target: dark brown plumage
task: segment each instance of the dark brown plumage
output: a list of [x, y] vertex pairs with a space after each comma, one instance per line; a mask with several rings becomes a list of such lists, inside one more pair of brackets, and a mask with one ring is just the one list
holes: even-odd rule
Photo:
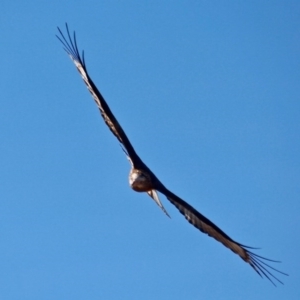
[[57, 36], [64, 46], [65, 50], [72, 60], [83, 79], [86, 85], [93, 97], [107, 126], [120, 142], [126, 155], [132, 166], [129, 176], [129, 181], [130, 185], [135, 191], [142, 192], [146, 192], [159, 206], [165, 213], [169, 216], [158, 197], [157, 191], [165, 195], [167, 198], [185, 217], [189, 222], [202, 232], [209, 235], [241, 257], [245, 262], [249, 263], [254, 270], [262, 277], [265, 276], [275, 285], [274, 280], [283, 283], [270, 271], [273, 270], [282, 274], [287, 275], [266, 263], [266, 261], [277, 262], [258, 255], [249, 250], [254, 248], [243, 245], [233, 240], [213, 223], [190, 205], [167, 189], [155, 175], [144, 163], [136, 153], [128, 138], [107, 104], [103, 97], [89, 76], [86, 68], [83, 51], [81, 56], [77, 46], [75, 31], [72, 39], [68, 27], [66, 23], [67, 38], [63, 35], [62, 31], [58, 28], [60, 36]]

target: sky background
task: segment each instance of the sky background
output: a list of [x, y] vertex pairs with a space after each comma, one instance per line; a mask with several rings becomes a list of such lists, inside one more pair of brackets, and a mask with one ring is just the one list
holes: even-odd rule
[[[0, 75], [1, 118], [0, 171], [0, 299], [249, 299], [300, 299], [300, 216], [300, 1], [91, 1], [36, 1], [4, 0], [1, 4], [0, 33], [1, 70]], [[65, 22], [77, 33], [78, 47], [85, 50], [86, 62], [90, 75], [102, 93], [142, 159], [169, 189], [192, 205], [239, 243], [262, 248], [255, 253], [283, 261], [272, 266], [289, 273], [289, 277], [277, 275], [286, 285], [274, 288], [268, 280], [261, 278], [237, 256], [214, 240], [194, 229], [165, 198], [161, 198], [172, 219], [167, 218], [147, 195], [134, 192], [128, 186], [129, 165], [116, 139], [105, 125], [92, 99], [75, 68], [55, 36], [59, 25], [63, 31]]]

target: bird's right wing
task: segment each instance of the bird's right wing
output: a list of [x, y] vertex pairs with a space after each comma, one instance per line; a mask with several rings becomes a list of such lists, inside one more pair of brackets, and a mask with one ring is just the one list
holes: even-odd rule
[[65, 50], [72, 60], [90, 92], [96, 103], [105, 122], [111, 131], [117, 138], [126, 150], [125, 152], [130, 160], [134, 163], [139, 164], [141, 161], [134, 149], [125, 133], [115, 117], [111, 111], [108, 105], [99, 91], [91, 79], [87, 71], [85, 62], [84, 57], [84, 52], [82, 52], [82, 57], [80, 54], [77, 45], [75, 31], [72, 39], [67, 25], [66, 23], [67, 39], [59, 28], [58, 29], [60, 36], [56, 36], [64, 46]]

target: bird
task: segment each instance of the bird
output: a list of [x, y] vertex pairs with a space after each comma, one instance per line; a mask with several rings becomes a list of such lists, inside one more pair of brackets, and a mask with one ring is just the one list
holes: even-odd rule
[[70, 34], [68, 25], [66, 22], [66, 37], [63, 33], [61, 29], [57, 27], [59, 34], [56, 36], [62, 44], [66, 52], [69, 56], [76, 67], [93, 98], [99, 110], [104, 121], [110, 130], [120, 143], [121, 147], [130, 163], [131, 167], [129, 174], [129, 184], [132, 189], [137, 192], [146, 192], [155, 202], [166, 215], [170, 217], [159, 198], [158, 192], [164, 195], [178, 210], [185, 218], [192, 225], [203, 233], [213, 238], [235, 253], [244, 261], [250, 265], [261, 278], [266, 277], [274, 286], [278, 283], [284, 284], [272, 271], [288, 276], [289, 275], [271, 266], [270, 262], [278, 263], [279, 261], [266, 258], [253, 252], [254, 247], [247, 246], [237, 242], [230, 237], [216, 225], [193, 207], [168, 189], [147, 166], [138, 155], [120, 124], [112, 112], [104, 98], [92, 80], [88, 73], [85, 61], [84, 51], [80, 54], [77, 44], [76, 33]]

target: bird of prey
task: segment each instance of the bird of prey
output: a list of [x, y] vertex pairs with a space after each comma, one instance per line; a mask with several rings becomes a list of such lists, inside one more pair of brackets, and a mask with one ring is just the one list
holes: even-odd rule
[[169, 215], [160, 200], [157, 192], [164, 194], [168, 200], [172, 203], [187, 220], [190, 223], [202, 232], [208, 235], [224, 245], [238, 255], [256, 271], [261, 277], [266, 276], [275, 286], [275, 281], [282, 283], [273, 273], [272, 270], [282, 274], [287, 275], [269, 265], [266, 261], [277, 262], [258, 255], [249, 250], [255, 248], [243, 245], [235, 241], [212, 222], [193, 207], [169, 190], [164, 185], [139, 157], [121, 126], [113, 114], [104, 98], [90, 77], [87, 70], [84, 57], [84, 52], [80, 53], [78, 49], [75, 32], [71, 37], [67, 23], [66, 26], [67, 37], [63, 34], [58, 26], [59, 35], [57, 37], [63, 45], [65, 50], [73, 62], [96, 103], [105, 122], [111, 131], [121, 144], [122, 148], [126, 155], [131, 165], [131, 169], [129, 175], [129, 184], [134, 191], [141, 192], [145, 192], [151, 197], [167, 216]]

